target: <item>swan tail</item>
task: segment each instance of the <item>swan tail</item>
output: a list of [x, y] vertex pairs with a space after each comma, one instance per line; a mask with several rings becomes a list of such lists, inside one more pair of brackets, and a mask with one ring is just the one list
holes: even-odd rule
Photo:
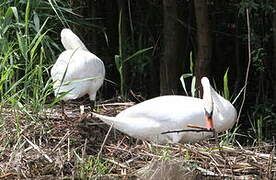
[[102, 115], [92, 112], [93, 117], [99, 118], [101, 120], [110, 125], [112, 125], [116, 120], [116, 118], [114, 117], [106, 116]]

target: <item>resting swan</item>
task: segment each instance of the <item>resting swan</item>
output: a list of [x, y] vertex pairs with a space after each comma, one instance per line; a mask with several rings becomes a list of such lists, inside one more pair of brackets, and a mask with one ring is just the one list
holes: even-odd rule
[[[66, 50], [61, 53], [58, 58], [51, 70], [51, 75], [54, 82], [53, 86], [55, 91], [55, 96], [57, 96], [61, 93], [68, 92], [65, 96], [61, 97], [64, 102], [71, 99], [76, 99], [88, 94], [91, 101], [95, 101], [97, 91], [102, 85], [104, 80], [105, 74], [105, 68], [103, 62], [97, 56], [90, 52], [78, 37], [69, 29], [63, 29], [61, 32], [61, 41], [63, 45]], [[62, 115], [66, 116], [64, 112], [63, 103], [62, 104]]]
[[106, 123], [123, 132], [133, 137], [158, 143], [195, 142], [206, 138], [214, 134], [211, 132], [186, 132], [176, 133], [160, 134], [163, 132], [175, 130], [189, 129], [188, 125], [192, 125], [203, 126], [209, 129], [214, 129], [218, 132], [224, 131], [232, 127], [236, 120], [237, 114], [236, 110], [232, 104], [217, 93], [211, 86], [208, 78], [204, 77], [200, 80], [203, 87], [203, 99], [177, 95], [170, 95], [157, 97], [143, 102], [133, 106], [121, 112], [115, 117], [110, 117], [92, 113], [95, 117], [100, 119]]

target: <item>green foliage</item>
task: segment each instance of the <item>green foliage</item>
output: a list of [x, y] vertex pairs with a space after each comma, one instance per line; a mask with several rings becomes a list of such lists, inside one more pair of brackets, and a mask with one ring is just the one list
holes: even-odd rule
[[255, 0], [242, 0], [239, 5], [239, 14], [240, 14], [244, 13], [246, 8], [252, 9], [256, 9], [254, 10], [258, 9], [259, 6], [258, 3], [255, 2]]
[[230, 99], [229, 94], [228, 78], [228, 72], [229, 68], [228, 68], [225, 73], [223, 79], [224, 94], [224, 98], [229, 100]]
[[168, 149], [162, 148], [162, 150], [161, 148], [159, 152], [158, 152], [160, 157], [159, 160], [167, 160], [172, 159], [173, 155], [172, 151], [171, 151]]
[[192, 75], [194, 74], [187, 73], [182, 75], [181, 74], [180, 80], [182, 84], [182, 86], [187, 96], [188, 95], [190, 94], [187, 92], [185, 80], [187, 78], [192, 77], [192, 82], [190, 87], [191, 89], [191, 96], [194, 97], [195, 97], [195, 76]]
[[77, 165], [77, 178], [84, 179], [93, 179], [98, 178], [110, 172], [112, 165], [106, 160], [96, 158], [91, 156], [92, 157], [89, 157], [82, 160], [84, 161], [79, 161]]
[[123, 98], [126, 96], [125, 79], [125, 64], [131, 60], [136, 60], [139, 56], [152, 49], [154, 47], [144, 48], [139, 50], [135, 50], [132, 54], [131, 53], [127, 52], [127, 47], [125, 46], [131, 46], [128, 44], [126, 39], [123, 39], [122, 30], [122, 11], [120, 11], [119, 18], [118, 26], [119, 44], [119, 54], [114, 56], [116, 68], [119, 74], [120, 78], [120, 93]]
[[[195, 97], [196, 93], [196, 86], [195, 88], [196, 81], [196, 77], [194, 75], [193, 71], [194, 67], [192, 55], [192, 52], [190, 52], [190, 73], [186, 73], [182, 75], [181, 74], [180, 80], [182, 84], [182, 86], [184, 90], [186, 95], [189, 96], [189, 94], [186, 87], [186, 83], [185, 80], [191, 78], [192, 76], [191, 85], [190, 83], [191, 96], [194, 97]], [[228, 70], [230, 69], [227, 69], [223, 77], [223, 96], [224, 98], [229, 100], [230, 98], [229, 92], [228, 79]]]
[[233, 144], [231, 145], [235, 144], [236, 138], [236, 137], [242, 135], [238, 133], [238, 130], [241, 128], [239, 127], [241, 126], [238, 125], [234, 126], [231, 130], [227, 130], [225, 133], [220, 136], [220, 145], [228, 145]]
[[[71, 9], [61, 8], [68, 2], [64, 1], [57, 2], [54, 0], [50, 1], [46, 0], [38, 1], [28, 1], [5, 1], [0, 4], [0, 87], [0, 106], [8, 104], [23, 111], [24, 108], [27, 113], [29, 108], [35, 113], [40, 111], [43, 107], [52, 91], [52, 84], [49, 78], [49, 70], [56, 58], [56, 52], [59, 48], [59, 46], [48, 34], [53, 32], [53, 28], [57, 29], [57, 24], [66, 24], [69, 19], [64, 17], [64, 13], [71, 13]], [[23, 107], [19, 106], [20, 103]]]
[[267, 13], [265, 14], [273, 12], [275, 9], [275, 7], [273, 7], [273, 3], [270, 1], [265, 1], [249, 0], [242, 0], [239, 4], [239, 14], [243, 14], [244, 13], [246, 8], [256, 11], [263, 11]]
[[264, 57], [265, 59], [266, 54], [263, 48], [259, 48], [252, 51], [252, 58], [253, 66], [255, 67], [255, 71], [258, 72], [263, 72], [265, 71], [265, 67], [263, 63]]
[[162, 160], [168, 160], [172, 158], [173, 158], [173, 153], [170, 148], [166, 148], [170, 146], [171, 145], [167, 144], [169, 146], [165, 147], [167, 146], [162, 147], [152, 146], [151, 144], [147, 144], [149, 149], [151, 153], [158, 155], [160, 157], [157, 159]]
[[185, 81], [185, 79], [192, 77], [191, 86], [190, 84], [191, 96], [194, 97], [195, 97], [196, 91], [195, 85], [196, 83], [196, 77], [194, 76], [193, 69], [194, 69], [193, 58], [192, 52], [190, 52], [190, 73], [188, 73], [181, 75], [180, 80], [182, 84], [182, 86], [187, 96], [189, 96], [189, 92], [188, 94]]
[[[36, 106], [37, 101], [40, 105], [41, 101], [45, 101], [45, 98], [49, 95], [49, 91], [40, 91], [43, 89], [49, 89], [43, 85], [46, 84], [42, 74], [48, 71], [47, 62], [47, 57], [44, 50], [48, 47], [42, 42], [45, 38], [47, 31], [41, 35], [41, 33], [44, 29], [47, 19], [44, 22], [37, 32], [32, 28], [39, 25], [37, 25], [37, 16], [35, 21], [32, 21], [33, 16], [30, 16], [30, 3], [28, 0], [26, 5], [24, 21], [22, 22], [16, 7], [9, 7], [6, 13], [1, 15], [2, 24], [0, 32], [1, 32], [1, 56], [0, 54], [1, 65], [0, 69], [1, 77], [0, 86], [1, 102], [12, 102], [12, 99], [23, 100], [27, 102], [32, 102], [32, 104]], [[34, 111], [38, 108], [34, 107]], [[16, 36], [11, 36], [16, 33]]]
[[260, 144], [261, 143], [264, 141], [272, 141], [272, 132], [275, 131], [276, 123], [276, 114], [273, 109], [275, 108], [274, 105], [264, 104], [258, 104], [260, 105], [255, 105], [248, 114], [248, 116], [251, 126], [251, 131], [253, 135], [253, 138], [255, 142]]
[[[248, 86], [248, 91], [246, 100], [249, 99], [247, 103], [250, 104], [246, 109], [247, 118], [249, 118], [244, 120], [246, 121], [249, 119], [251, 125], [250, 132], [252, 136], [254, 143], [261, 143], [262, 141], [266, 141], [272, 138], [272, 132], [276, 130], [270, 127], [275, 126], [275, 115], [273, 111], [273, 107], [267, 100], [273, 96], [271, 92], [274, 91], [271, 81], [273, 76], [274, 72], [273, 68], [269, 67], [273, 64], [272, 56], [273, 48], [271, 48], [271, 44], [274, 34], [271, 30], [272, 26], [270, 17], [272, 17], [275, 12], [275, 3], [271, 1], [242, 0], [239, 4], [239, 17], [245, 19], [246, 15], [245, 14], [247, 8], [249, 12], [250, 27], [251, 33], [251, 44], [252, 52], [251, 50], [252, 69], [250, 69], [250, 81], [245, 83], [252, 86]], [[246, 20], [244, 20], [243, 27], [240, 29], [244, 28], [241, 36], [245, 43], [247, 40]], [[256, 101], [260, 104], [255, 104]]]

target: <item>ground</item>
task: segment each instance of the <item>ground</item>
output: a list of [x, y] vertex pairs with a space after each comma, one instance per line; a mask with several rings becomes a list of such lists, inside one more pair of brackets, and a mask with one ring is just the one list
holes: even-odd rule
[[[27, 178], [44, 179], [161, 179], [200, 179], [204, 178], [213, 179], [271, 179], [275, 178], [276, 166], [276, 157], [274, 157], [275, 150], [274, 145], [265, 144], [261, 146], [253, 147], [242, 147], [236, 140], [234, 144], [223, 145], [222, 140], [220, 146], [212, 139], [194, 144], [173, 144], [159, 145], [148, 142], [135, 139], [113, 129], [99, 120], [92, 117], [88, 109], [82, 115], [80, 112], [80, 102], [71, 102], [66, 104], [66, 112], [69, 118], [64, 120], [61, 117], [60, 107], [48, 108], [43, 113], [35, 114], [32, 112], [23, 112], [19, 110], [15, 110], [10, 107], [2, 107], [0, 110], [0, 126], [1, 130], [0, 139], [0, 179], [23, 179]], [[97, 111], [102, 114], [113, 116], [128, 107], [133, 105], [133, 102], [121, 102], [116, 99], [97, 103]]]

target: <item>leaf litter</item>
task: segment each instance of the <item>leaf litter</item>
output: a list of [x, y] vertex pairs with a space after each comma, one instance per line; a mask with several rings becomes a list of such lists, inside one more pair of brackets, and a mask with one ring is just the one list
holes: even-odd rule
[[[62, 120], [60, 107], [48, 109], [38, 115], [35, 121], [31, 120], [28, 114], [23, 113], [17, 110], [13, 110], [9, 107], [3, 108], [0, 115], [1, 120], [0, 149], [0, 179], [23, 179], [27, 178], [46, 179], [118, 179], [200, 179], [204, 178], [213, 179], [271, 179], [275, 178], [276, 172], [275, 144], [252, 147], [243, 147], [239, 144], [235, 146], [218, 146], [213, 139], [193, 144], [173, 144], [159, 145], [144, 141], [132, 138], [114, 129], [97, 119], [92, 118], [88, 108], [88, 103], [84, 104], [86, 108], [84, 113], [80, 114], [80, 102], [73, 101], [66, 104], [66, 112], [70, 120]], [[133, 101], [124, 102], [117, 99], [112, 99], [107, 101], [97, 102], [97, 112], [110, 116], [114, 116], [124, 109], [134, 105]]]

